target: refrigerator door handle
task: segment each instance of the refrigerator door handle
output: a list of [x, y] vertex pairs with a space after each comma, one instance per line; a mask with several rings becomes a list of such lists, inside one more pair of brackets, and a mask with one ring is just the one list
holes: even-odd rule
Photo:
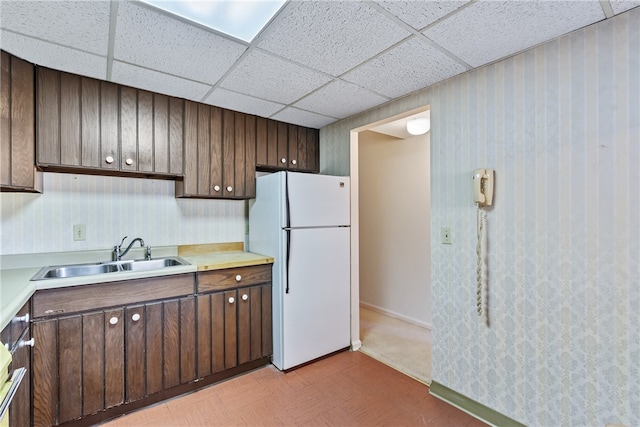
[[288, 228], [285, 229], [287, 237], [286, 256], [286, 265], [285, 278], [286, 282], [285, 289], [285, 293], [288, 294], [289, 292], [289, 281], [290, 259], [291, 247], [290, 249], [291, 243], [291, 230]]
[[285, 171], [285, 193], [286, 221], [286, 225], [285, 229], [287, 234], [286, 259], [286, 270], [285, 274], [286, 284], [285, 293], [288, 294], [289, 292], [289, 275], [290, 255], [291, 235], [290, 208], [289, 192], [288, 179], [288, 173], [289, 172]]

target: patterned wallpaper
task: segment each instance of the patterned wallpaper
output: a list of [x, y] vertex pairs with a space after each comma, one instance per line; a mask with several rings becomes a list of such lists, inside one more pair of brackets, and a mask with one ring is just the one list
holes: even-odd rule
[[[640, 7], [518, 55], [449, 80], [382, 107], [321, 129], [322, 171], [348, 174], [349, 130], [422, 105], [430, 105], [432, 121], [431, 157], [432, 235], [438, 235], [442, 226], [452, 227], [453, 246], [432, 241], [433, 380], [530, 426], [603, 426], [608, 423], [640, 426]], [[488, 319], [479, 318], [475, 312], [476, 210], [472, 202], [471, 173], [477, 167], [496, 168], [495, 206], [487, 211]]]
[[[44, 173], [44, 194], [0, 193], [1, 224], [0, 229], [0, 255], [13, 254], [110, 249], [126, 235], [130, 238], [141, 237], [151, 246], [173, 246], [181, 244], [228, 242], [242, 242], [245, 238], [245, 201], [190, 199], [175, 199], [174, 194], [174, 182], [169, 180], [111, 177], [70, 174]], [[86, 224], [86, 241], [73, 241], [73, 224]]]

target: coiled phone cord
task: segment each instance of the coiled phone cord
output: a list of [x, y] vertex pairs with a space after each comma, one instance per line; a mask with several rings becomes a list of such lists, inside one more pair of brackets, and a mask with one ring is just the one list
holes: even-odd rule
[[477, 312], [478, 316], [482, 316], [483, 310], [482, 304], [483, 278], [483, 261], [482, 254], [483, 232], [485, 218], [485, 214], [484, 210], [478, 207], [477, 212], [477, 245], [476, 249], [477, 257], [477, 267], [476, 271], [477, 275], [477, 293], [476, 298]]

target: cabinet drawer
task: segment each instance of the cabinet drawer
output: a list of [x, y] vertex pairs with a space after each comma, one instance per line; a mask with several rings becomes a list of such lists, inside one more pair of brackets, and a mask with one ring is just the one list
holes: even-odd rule
[[194, 277], [193, 273], [113, 282], [53, 289], [37, 290], [33, 297], [33, 318], [71, 313], [113, 306], [123, 305], [147, 301], [170, 298], [193, 294], [194, 290]]
[[198, 272], [197, 277], [197, 293], [221, 290], [271, 282], [271, 276], [272, 264], [261, 265], [209, 271], [205, 272]]

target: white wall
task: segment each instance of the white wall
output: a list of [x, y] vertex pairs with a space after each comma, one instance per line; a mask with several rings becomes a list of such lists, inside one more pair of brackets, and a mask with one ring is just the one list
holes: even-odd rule
[[[175, 199], [174, 194], [174, 182], [169, 180], [111, 177], [70, 174], [44, 173], [44, 194], [0, 193], [1, 222], [0, 227], [0, 255], [13, 254], [110, 249], [126, 235], [130, 238], [141, 237], [151, 246], [171, 246], [185, 244], [228, 242], [243, 242], [245, 237], [245, 201], [189, 199]], [[87, 241], [73, 241], [73, 224], [86, 224]]]
[[359, 197], [360, 257], [359, 261], [360, 275], [360, 301], [417, 324], [431, 327], [430, 250], [429, 163], [429, 134], [403, 140], [371, 131], [359, 132]]
[[[428, 104], [431, 110], [431, 195], [432, 235], [444, 225], [453, 229], [453, 245], [442, 245], [434, 238], [431, 245], [433, 340], [432, 379], [522, 423], [533, 426], [603, 426], [609, 423], [640, 426], [640, 138], [640, 7], [629, 11], [510, 58], [448, 80], [381, 107], [321, 129], [321, 168], [328, 173], [349, 174], [350, 130]], [[489, 325], [475, 313], [476, 216], [471, 191], [471, 172], [478, 167], [496, 168], [495, 207], [488, 213]]]

